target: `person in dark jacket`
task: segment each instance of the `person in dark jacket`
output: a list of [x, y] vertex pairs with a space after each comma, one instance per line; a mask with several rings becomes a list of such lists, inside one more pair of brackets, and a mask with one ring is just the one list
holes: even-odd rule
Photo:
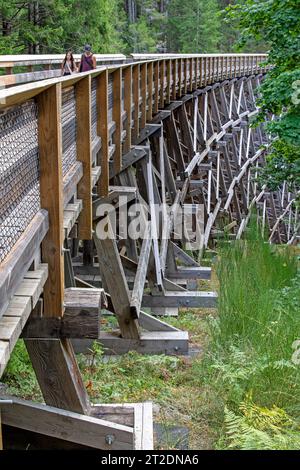
[[84, 48], [84, 52], [81, 57], [81, 63], [80, 61], [79, 71], [82, 72], [90, 71], [91, 70], [96, 69], [96, 59], [93, 54], [91, 50], [91, 47], [88, 43]]

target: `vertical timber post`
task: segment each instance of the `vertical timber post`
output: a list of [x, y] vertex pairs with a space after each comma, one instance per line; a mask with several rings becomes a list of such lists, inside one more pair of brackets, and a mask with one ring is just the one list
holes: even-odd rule
[[[42, 244], [42, 261], [49, 265], [49, 276], [44, 287], [44, 309], [43, 316], [48, 317], [61, 317], [64, 312], [64, 270], [63, 247], [63, 192], [62, 159], [61, 108], [61, 84], [57, 83], [38, 95], [39, 162], [40, 160], [40, 191], [41, 207], [48, 211], [49, 219], [49, 230]], [[28, 339], [25, 343], [35, 371], [46, 404], [76, 412], [88, 414], [90, 409], [89, 401], [82, 380], [70, 340], [50, 339]]]

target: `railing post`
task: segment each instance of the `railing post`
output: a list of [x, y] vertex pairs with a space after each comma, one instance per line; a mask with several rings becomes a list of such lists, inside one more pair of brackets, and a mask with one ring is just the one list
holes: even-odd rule
[[114, 142], [115, 146], [114, 159], [114, 173], [120, 173], [122, 166], [122, 147], [121, 143], [122, 133], [122, 68], [120, 67], [113, 72], [113, 120], [115, 123]]
[[133, 119], [134, 121], [133, 134], [133, 138], [134, 142], [136, 141], [139, 135], [140, 130], [139, 129], [139, 122], [140, 100], [140, 66], [141, 65], [137, 64], [133, 66], [133, 93], [134, 111], [134, 115]]
[[92, 187], [92, 179], [91, 172], [92, 162], [91, 125], [91, 76], [88, 75], [75, 84], [76, 102], [76, 114], [77, 118], [76, 122], [77, 126], [77, 160], [82, 162], [83, 168], [83, 175], [78, 185], [78, 197], [83, 201], [83, 207], [79, 217], [78, 230], [78, 238], [82, 240], [88, 240], [92, 239], [92, 201], [91, 197]]
[[[47, 209], [49, 217], [49, 230], [42, 243], [42, 261], [49, 265], [49, 276], [44, 286], [43, 317], [61, 317], [64, 312], [64, 270], [63, 247], [63, 188], [62, 165], [61, 100], [61, 83], [57, 83], [41, 93], [37, 98], [38, 108], [39, 155], [40, 169], [40, 193], [41, 207]], [[90, 409], [89, 400], [82, 380], [70, 340], [66, 339], [26, 339], [25, 343], [41, 389], [46, 404], [76, 412], [89, 414]]]
[[189, 72], [190, 78], [189, 87], [189, 91], [192, 92], [193, 90], [193, 63], [194, 59], [192, 58], [190, 58], [189, 63]]
[[146, 124], [147, 116], [147, 69], [147, 64], [146, 62], [142, 64], [141, 64], [140, 68], [141, 80], [141, 97], [142, 101], [141, 106], [141, 112], [140, 127], [141, 129], [145, 128]]
[[178, 73], [179, 78], [178, 83], [178, 96], [181, 97], [182, 95], [182, 81], [183, 63], [183, 59], [180, 58], [179, 60]]
[[131, 134], [132, 112], [132, 66], [129, 66], [124, 69], [123, 75], [124, 77], [124, 110], [126, 113], [126, 122], [125, 126], [126, 134], [125, 140], [123, 144], [123, 153], [125, 154], [129, 152], [131, 148]]
[[188, 67], [188, 60], [186, 57], [184, 60], [184, 95], [188, 94], [187, 93], [187, 83]]
[[176, 101], [177, 93], [176, 87], [177, 88], [178, 69], [177, 65], [178, 63], [177, 59], [173, 59], [172, 62], [172, 76], [173, 80], [172, 87], [172, 100]]
[[165, 60], [161, 60], [160, 63], [160, 100], [159, 104], [161, 110], [162, 109], [164, 108], [164, 100], [165, 102], [164, 94], [165, 76]]
[[108, 71], [106, 68], [99, 76], [97, 79], [97, 98], [98, 110], [97, 114], [98, 118], [97, 123], [97, 132], [101, 139], [101, 172], [100, 179], [98, 187], [98, 194], [101, 196], [106, 196], [109, 191], [109, 164], [108, 160], [109, 156], [109, 142], [108, 119]]
[[153, 103], [153, 79], [154, 81], [153, 72], [153, 62], [149, 62], [147, 66], [147, 82], [148, 100], [147, 119], [150, 123], [152, 119]]
[[49, 268], [49, 275], [44, 287], [44, 315], [50, 317], [61, 316], [63, 312], [64, 292], [64, 269], [63, 246], [63, 188], [62, 165], [62, 142], [61, 119], [61, 84], [59, 83], [52, 86], [38, 96], [38, 128], [39, 150], [40, 178], [40, 197], [41, 207], [47, 210], [49, 215], [49, 229], [47, 234], [42, 243], [42, 258], [43, 262], [48, 264]]
[[167, 59], [167, 82], [166, 99], [166, 103], [169, 104], [170, 104], [171, 94], [171, 59]]
[[159, 60], [156, 60], [154, 63], [154, 94], [154, 114], [158, 113], [159, 105]]

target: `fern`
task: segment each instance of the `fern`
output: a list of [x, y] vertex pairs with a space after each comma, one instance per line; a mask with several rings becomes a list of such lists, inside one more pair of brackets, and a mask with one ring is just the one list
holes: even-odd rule
[[271, 408], [260, 407], [253, 403], [249, 397], [241, 403], [239, 407], [241, 414], [237, 414], [225, 407], [225, 419], [224, 419], [228, 441], [227, 448], [245, 450], [295, 450], [300, 448], [300, 433], [296, 426], [295, 422], [288, 416], [284, 410], [275, 406]]

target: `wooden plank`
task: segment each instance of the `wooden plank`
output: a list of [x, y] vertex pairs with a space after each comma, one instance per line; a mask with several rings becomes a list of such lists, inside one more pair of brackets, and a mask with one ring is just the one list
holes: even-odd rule
[[6, 309], [15, 292], [20, 285], [26, 272], [29, 268], [35, 256], [37, 248], [44, 238], [49, 228], [49, 224], [48, 213], [44, 210], [40, 210], [34, 217], [9, 254], [1, 264], [0, 269], [0, 318]]
[[152, 403], [141, 403], [135, 404], [134, 421], [135, 450], [153, 450], [153, 422]]
[[149, 314], [143, 311], [140, 311], [139, 322], [140, 326], [144, 329], [150, 331], [179, 331], [178, 329], [166, 323], [161, 320], [156, 318]]
[[[134, 448], [134, 432], [133, 428], [92, 417], [52, 407], [13, 398], [13, 404], [1, 404], [2, 423], [13, 427], [31, 431], [88, 446], [93, 448], [107, 450], [125, 450]], [[107, 436], [113, 436], [111, 444], [107, 443]]]
[[165, 291], [164, 295], [144, 295], [142, 303], [142, 307], [176, 307], [199, 308], [212, 308], [216, 307], [217, 294], [215, 292], [211, 292], [197, 291], [193, 292], [189, 291], [181, 292], [183, 291]]
[[33, 339], [25, 340], [26, 347], [30, 356], [45, 402], [50, 405], [80, 413], [88, 414], [90, 409], [89, 401], [76, 361], [71, 343], [68, 339], [61, 340], [57, 339]]
[[159, 107], [159, 61], [155, 61], [154, 64], [154, 105], [153, 114], [154, 114], [158, 113]]
[[140, 68], [141, 82], [141, 91], [140, 89], [142, 103], [141, 101], [141, 110], [140, 129], [141, 129], [145, 128], [146, 124], [147, 116], [147, 63], [143, 63], [145, 64], [141, 64]]
[[133, 91], [132, 89], [133, 95], [134, 110], [133, 117], [133, 121], [132, 138], [134, 143], [136, 143], [140, 132], [139, 122], [140, 94], [140, 81], [139, 83], [140, 75], [140, 65], [138, 64], [133, 66]]
[[38, 338], [98, 338], [100, 331], [100, 309], [106, 307], [106, 299], [103, 289], [69, 288], [65, 290], [65, 312], [63, 318], [46, 318], [42, 317], [38, 318], [34, 317], [28, 321], [24, 330], [23, 329], [22, 337], [27, 339]]
[[126, 113], [126, 121], [125, 125], [126, 135], [125, 140], [123, 144], [123, 155], [129, 152], [131, 148], [131, 138], [132, 116], [132, 66], [128, 66], [123, 70], [124, 84], [124, 110]]
[[122, 165], [122, 149], [121, 138], [123, 125], [122, 120], [122, 68], [117, 68], [113, 75], [113, 121], [115, 122], [116, 128], [114, 134], [114, 139], [115, 149], [113, 163], [115, 172], [118, 173], [121, 171]]
[[44, 314], [48, 316], [61, 316], [63, 309], [64, 281], [64, 265], [62, 249], [63, 243], [63, 203], [62, 196], [63, 192], [62, 177], [62, 147], [61, 124], [61, 84], [56, 84], [38, 96], [38, 109], [39, 151], [40, 173], [40, 193], [41, 207], [47, 210], [51, 221], [48, 232], [42, 243], [42, 260], [49, 265], [49, 275], [44, 288]]
[[165, 92], [165, 60], [161, 60], [160, 63], [160, 69], [159, 73], [160, 79], [160, 94], [159, 103], [160, 109], [162, 109], [164, 108], [165, 98], [164, 96]]
[[[136, 351], [141, 354], [178, 354], [180, 355], [188, 353], [188, 333], [183, 331], [153, 331], [151, 332], [142, 332], [139, 339], [125, 339], [109, 333], [101, 333], [100, 336], [99, 342], [105, 349], [106, 355], [125, 354], [131, 351]], [[73, 340], [74, 349], [78, 353], [87, 353], [91, 346], [91, 340]]]
[[176, 272], [166, 272], [166, 276], [170, 279], [205, 279], [209, 280], [211, 277], [211, 268], [207, 267], [200, 267], [196, 266], [196, 267], [192, 266], [188, 267], [184, 266], [178, 266]]
[[151, 226], [149, 222], [145, 231], [136, 272], [133, 289], [131, 295], [130, 306], [131, 312], [134, 318], [138, 318], [140, 310], [144, 289], [148, 267], [149, 260], [152, 242], [151, 237]]
[[112, 303], [117, 317], [122, 335], [125, 338], [139, 338], [138, 322], [133, 319], [130, 309], [130, 295], [123, 268], [114, 237], [110, 227], [109, 228], [109, 237], [105, 239], [98, 238], [97, 231], [93, 234], [98, 256], [100, 270], [101, 274], [105, 280], [108, 292], [111, 296]]
[[82, 161], [83, 171], [83, 176], [79, 182], [77, 190], [78, 198], [82, 200], [83, 207], [78, 220], [78, 237], [82, 240], [88, 240], [92, 239], [92, 202], [91, 198], [92, 186], [92, 178], [91, 174], [92, 162], [92, 147], [91, 124], [91, 75], [85, 77], [75, 85], [76, 101], [76, 118], [77, 130], [76, 134], [77, 154], [77, 160]]
[[79, 182], [83, 175], [83, 167], [81, 162], [77, 161], [71, 168], [65, 176], [63, 180], [63, 202], [64, 208], [67, 206], [71, 199], [71, 198], [75, 196], [77, 191], [77, 186]]
[[0, 341], [0, 378], [4, 372], [6, 366], [9, 360], [10, 355], [9, 342], [7, 341]]
[[101, 173], [98, 188], [98, 192], [99, 196], [104, 196], [108, 194], [109, 180], [109, 143], [108, 120], [108, 71], [105, 69], [97, 79], [97, 102], [98, 106], [97, 111], [97, 132], [101, 139], [102, 144], [101, 147], [101, 157], [100, 161], [101, 169]]
[[153, 76], [154, 71], [153, 66], [153, 62], [151, 62], [147, 64], [147, 84], [148, 100], [147, 119], [149, 123], [152, 119], [153, 103], [153, 86], [154, 74]]

